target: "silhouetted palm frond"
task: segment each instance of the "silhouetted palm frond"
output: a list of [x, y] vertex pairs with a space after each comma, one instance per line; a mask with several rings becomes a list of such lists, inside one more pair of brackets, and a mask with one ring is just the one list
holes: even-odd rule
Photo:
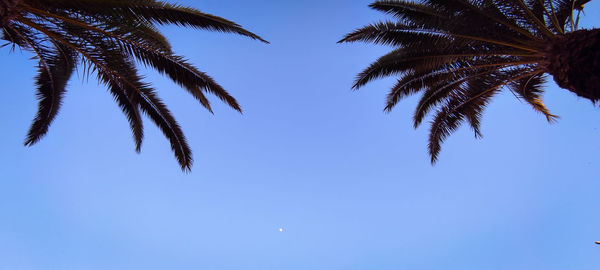
[[192, 163], [191, 151], [181, 129], [175, 119], [150, 86], [138, 74], [135, 61], [160, 72], [188, 91], [200, 104], [212, 112], [206, 93], [213, 94], [237, 111], [243, 111], [236, 100], [221, 86], [208, 75], [198, 70], [184, 58], [173, 53], [167, 39], [156, 29], [156, 25], [174, 24], [179, 26], [238, 34], [267, 43], [264, 39], [246, 30], [234, 22], [187, 7], [151, 0], [0, 0], [0, 24], [3, 39], [15, 45], [33, 52], [39, 61], [39, 71], [36, 81], [38, 91], [39, 109], [25, 141], [25, 145], [33, 145], [43, 137], [57, 114], [69, 80], [78, 65], [83, 65], [86, 75], [95, 72], [99, 81], [105, 84], [128, 119], [136, 145], [136, 150], [140, 152], [143, 135], [142, 111], [156, 124], [170, 141], [172, 150], [183, 170], [190, 170]]
[[436, 162], [442, 142], [465, 121], [469, 123], [477, 137], [481, 137], [480, 120], [484, 109], [492, 97], [504, 89], [508, 89], [545, 116], [548, 121], [554, 121], [557, 117], [548, 110], [542, 101], [543, 89], [546, 74], [551, 74], [558, 85], [594, 102], [600, 99], [600, 30], [577, 30], [579, 13], [589, 0], [427, 0], [416, 1], [383, 0], [372, 3], [370, 7], [394, 16], [395, 20], [375, 23], [356, 30], [346, 35], [340, 42], [368, 42], [392, 46], [394, 50], [378, 59], [357, 76], [353, 88], [357, 89], [375, 79], [390, 76], [399, 76], [398, 80], [387, 96], [385, 110], [390, 111], [403, 98], [418, 93], [422, 94], [414, 115], [414, 126], [418, 127], [429, 113], [434, 113], [429, 138], [429, 149], [432, 163]]

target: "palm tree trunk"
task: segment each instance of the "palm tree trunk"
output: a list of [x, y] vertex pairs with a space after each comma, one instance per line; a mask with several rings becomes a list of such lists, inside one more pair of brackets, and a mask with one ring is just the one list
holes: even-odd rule
[[3, 27], [11, 18], [11, 17], [15, 15], [17, 11], [17, 5], [23, 0], [0, 0], [0, 27]]
[[600, 101], [600, 29], [593, 29], [589, 30], [580, 30], [562, 35], [554, 39], [549, 45], [546, 50], [545, 57], [545, 66], [548, 73], [552, 75], [556, 83], [561, 87], [575, 93], [579, 96], [589, 99], [593, 102]]

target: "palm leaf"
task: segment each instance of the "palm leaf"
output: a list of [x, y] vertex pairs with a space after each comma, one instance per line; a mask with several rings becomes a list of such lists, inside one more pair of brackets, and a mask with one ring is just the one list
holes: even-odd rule
[[143, 134], [142, 112], [149, 116], [169, 140], [173, 151], [183, 170], [190, 170], [192, 162], [191, 152], [179, 125], [153, 89], [138, 74], [135, 63], [139, 63], [152, 68], [167, 76], [190, 93], [198, 102], [212, 113], [211, 105], [205, 94], [212, 93], [234, 109], [241, 112], [241, 107], [233, 97], [212, 78], [189, 63], [185, 58], [174, 53], [168, 41], [156, 27], [167, 24], [221, 32], [235, 33], [268, 43], [262, 38], [231, 21], [190, 8], [153, 0], [83, 0], [79, 1], [61, 0], [26, 0], [19, 3], [18, 10], [1, 29], [1, 38], [34, 54], [39, 63], [39, 74], [36, 80], [38, 88], [39, 110], [26, 141], [26, 145], [32, 145], [46, 133], [52, 121], [56, 116], [68, 81], [75, 69], [82, 68], [84, 78], [96, 73], [99, 81], [107, 86], [110, 93], [127, 118], [136, 144], [136, 151], [140, 152]]
[[339, 42], [366, 42], [391, 46], [393, 50], [379, 58], [357, 75], [352, 89], [358, 89], [375, 79], [397, 75], [397, 81], [388, 94], [384, 111], [391, 111], [403, 98], [418, 93], [422, 93], [412, 118], [416, 129], [432, 111], [433, 117], [429, 140], [429, 151], [432, 163], [436, 161], [443, 141], [465, 121], [470, 125], [477, 137], [481, 137], [481, 118], [485, 108], [494, 96], [504, 89], [509, 89], [552, 122], [558, 117], [548, 111], [542, 100], [543, 73], [548, 71], [548, 42], [563, 36], [567, 26], [576, 26], [573, 17], [573, 9], [580, 10], [588, 0], [425, 0], [417, 1], [382, 0], [372, 3], [370, 7], [394, 16], [395, 21], [379, 22], [362, 27], [344, 36]]
[[[73, 51], [66, 47], [62, 47], [47, 55], [42, 56], [40, 60], [41, 63], [39, 73], [36, 79], [37, 91], [37, 96], [39, 100], [39, 106], [37, 114], [29, 131], [26, 139], [25, 144], [31, 146], [41, 139], [47, 132], [49, 127], [56, 116], [60, 108], [64, 94], [66, 90], [67, 83], [75, 69], [77, 62]], [[64, 57], [71, 57], [66, 59]]]
[[268, 43], [268, 42], [257, 35], [244, 29], [239, 25], [233, 22], [220, 17], [201, 12], [193, 8], [169, 4], [159, 1], [148, 1], [140, 0], [120, 1], [116, 0], [112, 1], [82, 0], [78, 1], [62, 0], [56, 0], [49, 2], [44, 1], [40, 3], [49, 8], [54, 8], [69, 11], [86, 15], [91, 14], [95, 16], [111, 16], [134, 17], [140, 18], [152, 23], [163, 24], [173, 24], [186, 27], [192, 27], [214, 31], [235, 33]]

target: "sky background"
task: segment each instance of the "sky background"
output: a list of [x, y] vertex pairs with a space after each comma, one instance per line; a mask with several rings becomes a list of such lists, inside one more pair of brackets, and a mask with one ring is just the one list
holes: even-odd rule
[[[177, 51], [224, 86], [244, 106], [243, 116], [212, 98], [215, 115], [208, 113], [187, 92], [151, 70], [146, 74], [182, 126], [193, 150], [195, 162], [192, 173], [182, 173], [170, 150], [169, 142], [148, 119], [142, 153], [137, 155], [126, 119], [106, 89], [91, 79], [85, 82], [80, 75], [70, 81], [64, 104], [48, 135], [31, 149], [22, 145], [37, 106], [33, 82], [37, 66], [30, 53], [1, 49], [0, 126], [0, 269], [22, 270], [45, 269], [258, 269], [395, 269], [430, 270], [498, 269], [591, 270], [600, 269], [600, 247], [593, 243], [600, 239], [600, 109], [549, 82], [545, 102], [552, 111], [562, 117], [555, 125], [507, 92], [496, 97], [483, 115], [483, 140], [476, 140], [468, 127], [461, 128], [445, 142], [437, 165], [431, 166], [427, 152], [427, 124], [414, 131], [411, 118], [418, 97], [403, 100], [392, 113], [383, 113], [385, 95], [393, 83], [393, 78], [378, 80], [353, 93], [350, 88], [356, 74], [391, 48], [367, 44], [335, 44], [343, 35], [363, 25], [388, 17], [366, 7], [371, 1], [302, 1], [180, 0], [184, 4], [234, 21], [272, 42], [268, 45], [235, 35], [171, 27], [162, 28]], [[600, 3], [593, 1], [586, 8], [583, 27], [600, 26]]]

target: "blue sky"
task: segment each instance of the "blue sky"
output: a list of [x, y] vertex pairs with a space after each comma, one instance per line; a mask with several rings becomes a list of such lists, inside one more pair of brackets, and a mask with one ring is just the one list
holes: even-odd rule
[[[431, 167], [427, 153], [427, 126], [414, 130], [410, 121], [417, 97], [402, 101], [392, 113], [383, 113], [384, 98], [394, 78], [378, 80], [353, 93], [350, 89], [355, 74], [390, 48], [366, 44], [335, 44], [345, 33], [387, 16], [368, 9], [369, 1], [284, 1], [192, 0], [179, 2], [234, 21], [272, 42], [268, 45], [233, 35], [169, 27], [163, 29], [177, 51], [214, 78], [239, 100], [246, 112], [242, 116], [213, 99], [215, 115], [209, 113], [180, 88], [151, 70], [146, 74], [183, 127], [194, 153], [195, 163], [191, 174], [181, 172], [162, 133], [148, 121], [142, 152], [136, 155], [127, 122], [104, 87], [78, 77], [71, 80], [63, 108], [47, 136], [31, 149], [22, 144], [36, 109], [33, 81], [36, 64], [29, 53], [0, 49], [3, 89], [0, 93], [1, 134], [0, 175], [0, 269], [26, 270], [33, 269], [389, 269], [487, 269], [573, 269], [590, 270], [599, 268], [600, 217], [598, 207], [600, 184], [600, 109], [549, 82], [545, 102], [562, 119], [554, 125], [506, 92], [495, 98], [483, 116], [483, 140], [476, 140], [469, 128], [462, 128], [445, 142], [438, 164]], [[594, 1], [587, 6], [583, 26], [600, 26], [600, 4]]]

